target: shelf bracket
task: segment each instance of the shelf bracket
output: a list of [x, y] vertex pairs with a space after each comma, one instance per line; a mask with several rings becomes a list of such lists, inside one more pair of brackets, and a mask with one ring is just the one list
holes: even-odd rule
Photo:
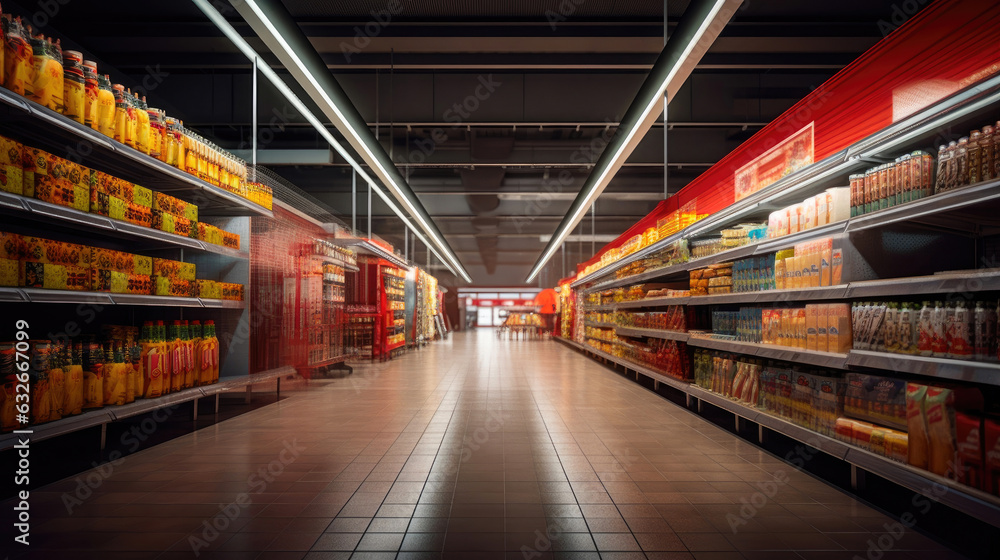
[[857, 466], [852, 464], [851, 467], [851, 488], [855, 491], [860, 491], [865, 489], [865, 471]]
[[192, 401], [193, 406], [192, 421], [197, 421], [198, 417], [198, 411], [199, 400], [200, 399], [196, 398]]
[[101, 451], [105, 450], [106, 446], [107, 434], [107, 423], [101, 423], [100, 444], [100, 449]]
[[245, 404], [251, 404], [252, 385], [248, 384], [246, 387]]

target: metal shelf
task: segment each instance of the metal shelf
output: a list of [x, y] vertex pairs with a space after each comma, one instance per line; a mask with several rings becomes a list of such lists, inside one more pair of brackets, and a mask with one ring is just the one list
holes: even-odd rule
[[613, 323], [600, 322], [590, 321], [585, 321], [585, 326], [588, 326], [598, 328], [614, 328], [617, 326]]
[[15, 216], [36, 220], [41, 223], [62, 225], [78, 230], [108, 238], [119, 239], [144, 239], [156, 247], [178, 247], [244, 259], [249, 259], [249, 253], [187, 237], [137, 225], [78, 210], [4, 192], [0, 192], [0, 212]]
[[770, 302], [791, 302], [817, 300], [840, 299], [847, 297], [848, 285], [843, 284], [834, 286], [805, 288], [786, 290], [775, 290], [755, 292], [756, 296], [755, 302], [759, 303]]
[[684, 342], [688, 341], [690, 333], [657, 329], [647, 329], [616, 326], [615, 329], [616, 333], [622, 336], [637, 337], [647, 337]]
[[634, 363], [611, 355], [592, 347], [588, 347], [584, 349], [590, 352], [597, 356], [642, 374], [654, 380], [668, 385], [682, 392], [687, 392], [690, 385], [689, 382], [677, 379], [656, 371], [645, 366]]
[[692, 335], [689, 338], [688, 344], [692, 346], [716, 350], [745, 354], [746, 355], [756, 355], [758, 344], [716, 339]]
[[950, 359], [858, 350], [852, 350], [848, 355], [847, 364], [853, 367], [874, 369], [913, 374], [949, 380], [969, 382], [1000, 386], [1000, 364], [967, 361]]
[[617, 304], [592, 305], [584, 304], [583, 307], [583, 312], [602, 311], [615, 311]]
[[644, 283], [651, 280], [657, 279], [680, 274], [687, 271], [686, 263], [680, 263], [678, 264], [659, 268], [643, 272], [639, 274], [594, 285], [584, 290], [584, 293], [590, 293], [618, 287]]
[[643, 308], [644, 307], [656, 307], [676, 305], [686, 305], [691, 298], [689, 297], [660, 297], [658, 298], [652, 298], [622, 302], [615, 305], [615, 309]]
[[328, 241], [335, 245], [352, 248], [358, 252], [369, 254], [383, 259], [398, 267], [409, 270], [413, 267], [411, 264], [399, 257], [367, 239], [359, 238], [341, 238]]
[[[119, 406], [111, 406], [84, 412], [80, 415], [70, 416], [52, 422], [26, 427], [33, 432], [29, 437], [35, 442], [106, 424], [173, 405], [190, 401], [258, 383], [272, 380], [295, 373], [294, 368], [284, 367], [255, 374], [230, 378], [222, 378], [215, 384], [187, 389], [153, 399], [137, 399], [135, 402]], [[17, 434], [3, 434], [0, 438], [0, 451], [5, 451], [13, 448], [17, 441]]]
[[158, 296], [139, 294], [118, 294], [99, 292], [56, 290], [29, 288], [0, 287], [0, 302], [17, 303], [46, 303], [108, 305], [123, 305], [235, 309], [242, 309], [246, 307], [246, 301], [204, 299], [189, 297]]
[[885, 296], [910, 296], [918, 294], [953, 293], [962, 293], [988, 291], [1000, 291], [1000, 272], [971, 272], [967, 273], [945, 273], [926, 276], [854, 282], [849, 285], [846, 291], [845, 298], [863, 298]]
[[111, 139], [58, 113], [5, 89], [0, 89], [0, 110], [4, 113], [0, 123], [0, 129], [29, 144], [57, 154], [80, 152], [86, 147], [86, 156], [83, 163], [154, 190], [167, 193], [198, 205], [201, 214], [207, 216], [244, 216], [248, 215], [273, 216], [272, 212], [257, 204], [204, 181]]
[[749, 293], [731, 293], [727, 294], [721, 294], [698, 296], [691, 296], [687, 304], [692, 306], [725, 304], [736, 303], [745, 303], [754, 301], [755, 297]]
[[733, 341], [691, 336], [687, 344], [692, 346], [742, 354], [746, 355], [797, 363], [809, 364], [834, 369], [847, 369], [848, 354], [814, 351], [771, 345]]
[[963, 209], [986, 202], [1000, 199], [1000, 180], [993, 180], [939, 194], [901, 205], [851, 218], [847, 228], [848, 232], [862, 231], [871, 228], [880, 227], [904, 221], [912, 221]]

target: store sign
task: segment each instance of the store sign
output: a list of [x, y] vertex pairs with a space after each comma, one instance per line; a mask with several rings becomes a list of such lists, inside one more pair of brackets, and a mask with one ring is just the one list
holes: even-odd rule
[[810, 123], [753, 160], [739, 169], [735, 174], [735, 199], [740, 200], [774, 183], [788, 175], [813, 163], [814, 159], [814, 123]]

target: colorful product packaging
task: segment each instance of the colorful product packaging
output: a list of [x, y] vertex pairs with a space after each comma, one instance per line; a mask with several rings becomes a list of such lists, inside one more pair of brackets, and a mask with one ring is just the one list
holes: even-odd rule
[[23, 195], [23, 146], [18, 142], [0, 135], [0, 190], [19, 195]]
[[189, 280], [154, 275], [152, 276], [153, 286], [153, 295], [161, 296], [182, 297], [193, 297], [193, 282]]
[[156, 192], [153, 196], [153, 200], [152, 209], [159, 210], [173, 215], [173, 216], [185, 218], [191, 222], [198, 222], [198, 206], [181, 200], [167, 194]]
[[221, 287], [218, 282], [211, 280], [204, 280], [200, 279], [196, 281], [197, 291], [197, 297], [208, 299], [222, 299], [222, 292]]
[[961, 483], [974, 488], [984, 489], [985, 463], [983, 441], [984, 430], [982, 416], [958, 412], [955, 417], [956, 423], [956, 479]]
[[194, 282], [196, 279], [196, 267], [194, 263], [187, 263], [165, 259], [154, 258], [152, 261], [152, 275], [174, 279], [183, 280]]
[[844, 403], [844, 412], [847, 416], [905, 430], [907, 425], [906, 418], [906, 382], [898, 379], [880, 376], [851, 372], [847, 374]]
[[244, 285], [237, 283], [223, 283], [219, 283], [222, 299], [229, 300], [240, 301], [244, 301]]
[[984, 459], [985, 463], [984, 484], [984, 490], [989, 493], [1000, 496], [1000, 419], [994, 418], [987, 418], [984, 422]]
[[0, 286], [11, 287], [19, 287], [22, 281], [20, 277], [20, 260], [24, 251], [22, 235], [4, 232], [0, 232]]

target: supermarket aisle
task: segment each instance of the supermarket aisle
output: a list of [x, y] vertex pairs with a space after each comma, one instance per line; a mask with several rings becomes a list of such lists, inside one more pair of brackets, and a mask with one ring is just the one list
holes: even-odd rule
[[[239, 559], [440, 558], [562, 558], [773, 558], [865, 558], [869, 543], [885, 533], [884, 516], [555, 342], [496, 341], [491, 330], [461, 333], [387, 364], [359, 368], [351, 379], [321, 382], [283, 401], [126, 458], [104, 472], [88, 473], [99, 485], [90, 496], [80, 497], [77, 479], [63, 481], [32, 494], [32, 558], [176, 559]], [[909, 531], [879, 558], [948, 558], [936, 543]]]

